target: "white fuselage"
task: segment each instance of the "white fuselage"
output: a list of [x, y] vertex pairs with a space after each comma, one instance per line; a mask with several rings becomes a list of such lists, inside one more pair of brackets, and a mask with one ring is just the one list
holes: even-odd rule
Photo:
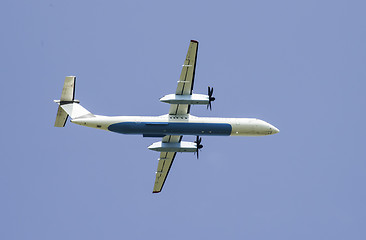
[[279, 132], [278, 129], [265, 121], [253, 118], [227, 118], [205, 117], [197, 117], [190, 115], [176, 115], [172, 116], [168, 115], [156, 116], [117, 116], [113, 117], [107, 116], [100, 116], [96, 115], [95, 117], [74, 119], [70, 122], [84, 126], [102, 129], [125, 134], [140, 134], [149, 137], [161, 137], [167, 135], [192, 135], [233, 136], [261, 136], [274, 134]]

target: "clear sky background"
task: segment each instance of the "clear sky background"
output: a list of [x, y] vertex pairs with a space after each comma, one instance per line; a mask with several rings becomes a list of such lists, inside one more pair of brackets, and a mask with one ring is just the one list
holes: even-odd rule
[[[366, 120], [366, 28], [365, 1], [283, 1], [26, 1], [2, 0], [0, 4], [0, 71], [1, 75], [0, 192], [0, 239], [54, 239], [265, 239], [366, 239], [366, 150], [365, 146]], [[197, 116], [258, 117], [281, 129], [279, 134], [263, 137], [204, 137], [199, 161], [193, 154], [178, 154], [161, 194], [152, 194], [159, 153], [147, 150], [147, 146], [160, 139], [129, 136], [83, 127], [69, 123], [63, 128], [53, 128], [58, 106], [51, 100], [60, 98], [65, 75], [77, 75], [76, 97], [92, 113], [103, 115], [160, 115], [168, 113], [169, 105], [158, 101], [165, 94], [174, 93], [184, 59], [191, 39], [200, 41], [198, 56], [194, 93], [207, 93], [207, 86], [214, 86], [216, 100], [210, 113], [205, 106], [192, 106], [192, 114]], [[183, 137], [190, 142], [195, 137]]]

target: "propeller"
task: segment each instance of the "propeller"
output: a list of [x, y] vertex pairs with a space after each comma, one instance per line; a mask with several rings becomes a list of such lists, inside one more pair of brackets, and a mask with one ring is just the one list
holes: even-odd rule
[[196, 141], [193, 142], [196, 143], [197, 149], [196, 154], [197, 152], [197, 160], [199, 157], [199, 149], [203, 148], [203, 145], [201, 144], [202, 138], [198, 136], [196, 136]]
[[208, 90], [209, 102], [207, 106], [207, 110], [210, 106], [210, 110], [212, 110], [211, 102], [214, 101], [215, 101], [215, 97], [212, 97], [213, 93], [213, 88], [209, 87], [208, 86]]

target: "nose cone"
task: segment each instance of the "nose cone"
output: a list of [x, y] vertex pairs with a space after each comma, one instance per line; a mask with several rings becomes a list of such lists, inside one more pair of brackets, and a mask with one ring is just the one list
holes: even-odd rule
[[258, 137], [259, 136], [271, 135], [275, 134], [279, 132], [279, 129], [278, 129], [272, 125], [262, 120], [257, 120], [256, 123], [257, 132], [256, 132]]
[[270, 134], [275, 134], [280, 132], [278, 128], [277, 128], [272, 125], [270, 125], [270, 128], [272, 133]]

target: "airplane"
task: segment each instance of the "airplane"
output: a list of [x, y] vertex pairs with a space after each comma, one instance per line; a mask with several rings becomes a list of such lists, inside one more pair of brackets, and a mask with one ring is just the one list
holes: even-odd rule
[[[202, 138], [199, 136], [262, 136], [275, 134], [279, 132], [277, 128], [270, 124], [262, 120], [254, 118], [227, 118], [205, 117], [197, 117], [190, 114], [191, 105], [205, 105], [212, 110], [211, 103], [216, 100], [213, 96], [213, 88], [209, 87], [207, 94], [193, 94], [198, 46], [198, 41], [191, 39], [185, 61], [184, 62], [179, 80], [177, 82], [177, 88], [174, 94], [169, 94], [161, 98], [159, 101], [170, 104], [169, 114], [158, 116], [103, 116], [93, 114], [80, 105], [80, 101], [74, 99], [76, 76], [66, 76], [60, 100], [53, 100], [59, 104], [55, 123], [54, 127], [64, 127], [68, 117], [71, 116], [71, 122], [78, 125], [95, 128], [128, 135], [133, 134], [141, 135], [144, 137], [155, 137], [162, 138], [162, 140], [154, 143], [147, 148], [154, 151], [160, 152], [153, 190], [153, 194], [161, 192], [174, 160], [177, 152], [192, 152], [196, 154], [198, 159], [200, 149], [204, 146], [201, 144]], [[197, 137], [194, 142], [182, 141], [183, 135], [189, 135]]]

